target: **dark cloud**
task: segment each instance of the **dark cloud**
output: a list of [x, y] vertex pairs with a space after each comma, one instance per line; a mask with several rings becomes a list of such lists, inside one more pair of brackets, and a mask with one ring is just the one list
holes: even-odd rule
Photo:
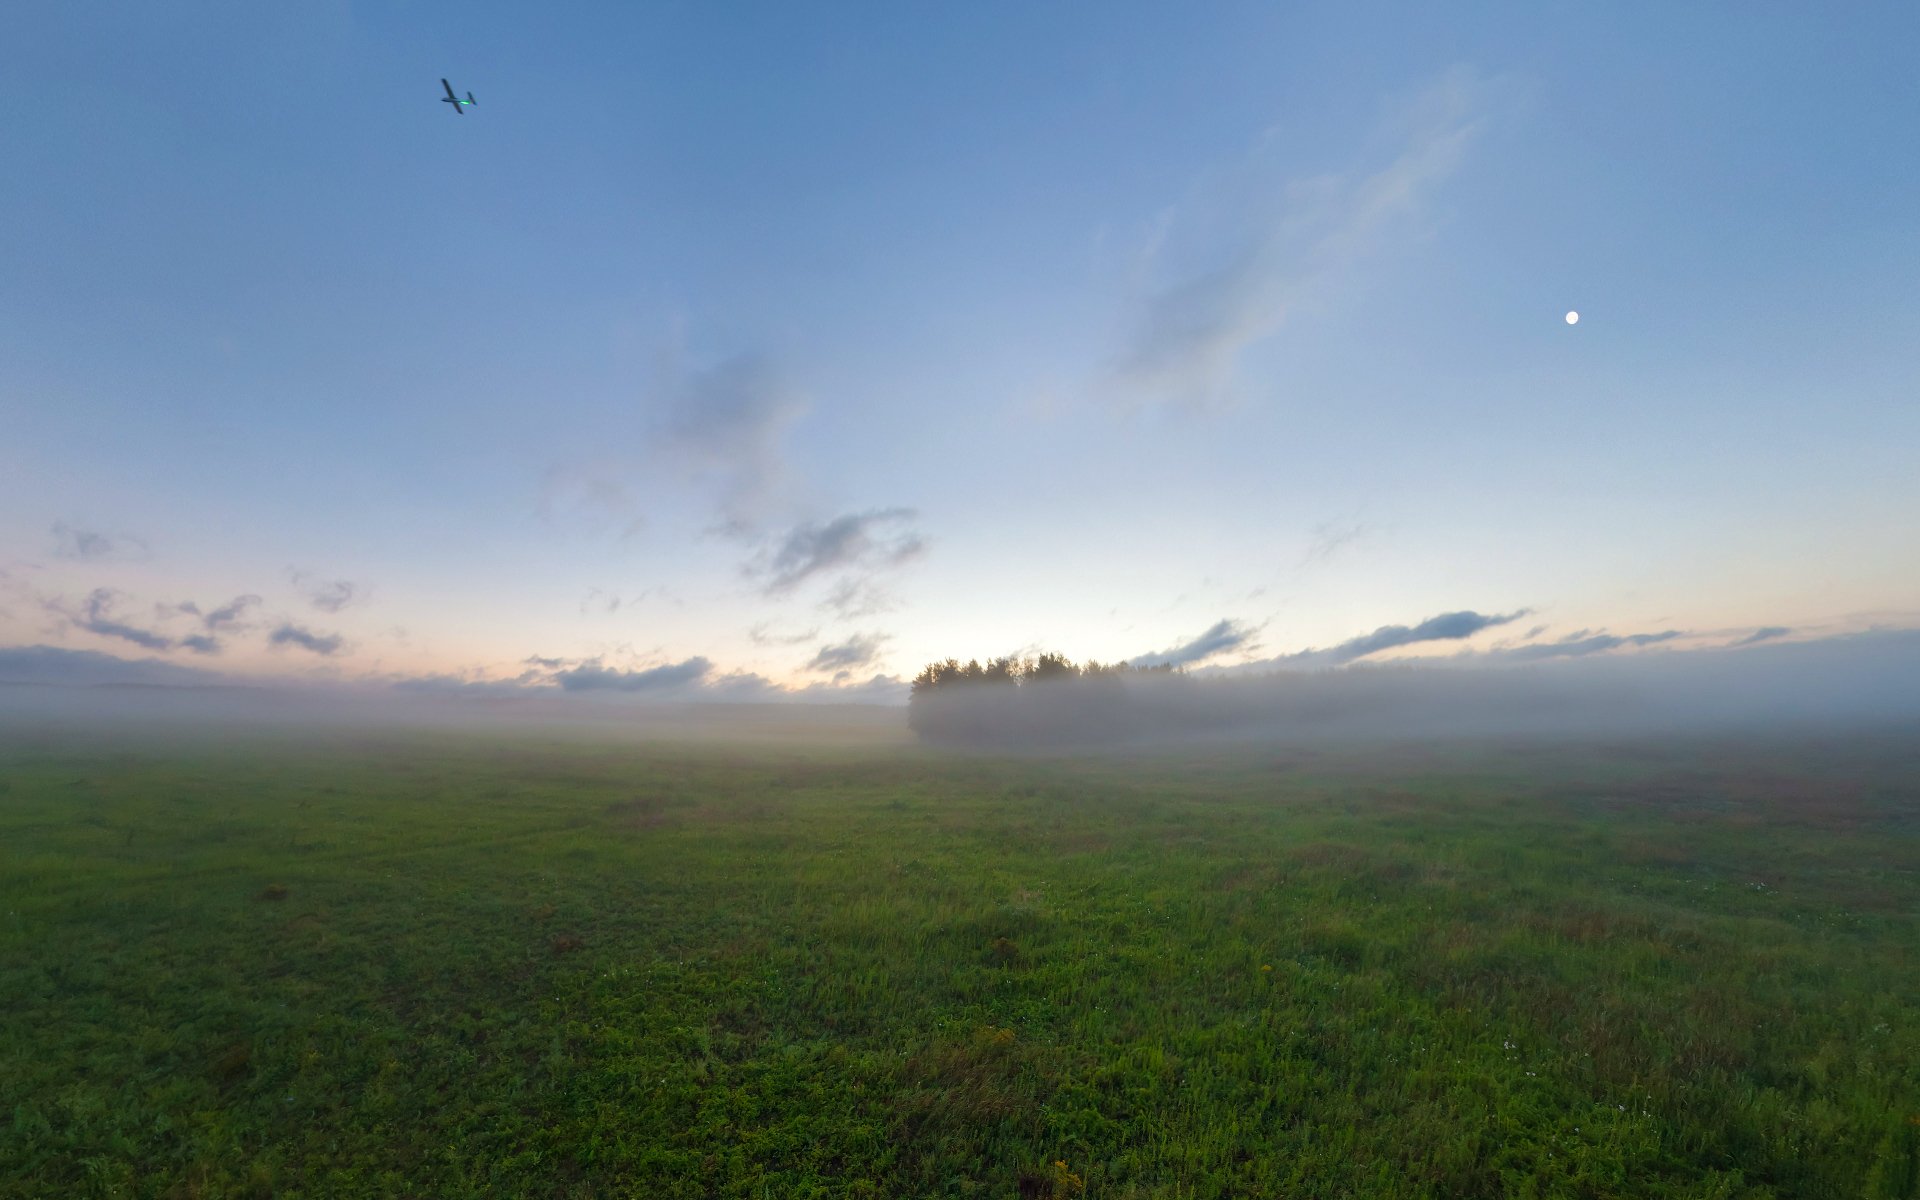
[[307, 572], [295, 570], [290, 573], [293, 582], [300, 590], [314, 609], [328, 613], [336, 613], [352, 604], [360, 593], [358, 585], [348, 580], [327, 580], [318, 578]]
[[161, 634], [127, 624], [114, 613], [120, 599], [119, 594], [110, 589], [101, 588], [92, 591], [76, 612], [56, 603], [49, 603], [48, 608], [62, 616], [74, 627], [100, 636], [121, 639], [148, 649], [163, 650], [172, 648], [173, 640]]
[[551, 658], [536, 656], [530, 656], [522, 661], [524, 665], [550, 670], [556, 670], [568, 666], [568, 661], [560, 658]]
[[269, 644], [275, 646], [296, 646], [322, 656], [331, 656], [339, 652], [344, 645], [343, 638], [337, 634], [322, 635], [289, 623], [282, 623], [268, 637]]
[[67, 649], [41, 645], [0, 648], [0, 682], [23, 684], [178, 686], [220, 684], [226, 680], [210, 671], [176, 665], [155, 659], [129, 660], [96, 651]]
[[215, 654], [221, 651], [222, 645], [217, 638], [207, 635], [192, 635], [180, 639], [179, 645], [196, 653], [207, 655]]
[[243, 595], [204, 615], [204, 625], [210, 630], [220, 630], [238, 627], [247, 610], [262, 603], [258, 595]]
[[1794, 631], [1788, 627], [1770, 626], [1757, 629], [1746, 637], [1730, 643], [1731, 647], [1743, 647], [1786, 636]]
[[147, 552], [145, 541], [125, 535], [109, 535], [95, 531], [76, 528], [64, 522], [57, 522], [50, 528], [55, 540], [54, 556], [65, 559], [89, 561], [118, 557], [140, 556]]
[[641, 670], [624, 670], [607, 667], [595, 660], [552, 673], [551, 680], [565, 691], [599, 691], [640, 692], [666, 690], [696, 683], [708, 675], [713, 666], [705, 657], [693, 657], [679, 663]]
[[1249, 645], [1257, 630], [1247, 628], [1234, 621], [1223, 619], [1190, 641], [1163, 651], [1141, 655], [1131, 660], [1133, 666], [1184, 666], [1198, 663], [1231, 650]]
[[[784, 536], [764, 570], [768, 595], [784, 595], [816, 575], [856, 569], [877, 570], [899, 565], [923, 553], [926, 543], [915, 531], [899, 528], [916, 515], [912, 509], [894, 508], [845, 515], [826, 522], [797, 525]], [[883, 528], [895, 531], [882, 535]]]
[[1486, 615], [1471, 611], [1452, 612], [1429, 618], [1414, 626], [1396, 625], [1379, 627], [1372, 632], [1328, 648], [1312, 650], [1282, 656], [1259, 665], [1305, 667], [1344, 665], [1393, 648], [1433, 641], [1465, 639], [1485, 629], [1504, 625], [1528, 614], [1529, 610], [1523, 609], [1507, 615]]
[[245, 628], [244, 617], [248, 611], [262, 602], [260, 596], [248, 594], [236, 597], [228, 603], [210, 611], [203, 611], [194, 602], [184, 602], [171, 607], [171, 611], [193, 617], [201, 622], [204, 629], [211, 633], [237, 630]]
[[1530, 645], [1489, 652], [1487, 657], [1497, 657], [1520, 662], [1559, 658], [1572, 658], [1604, 653], [1626, 646], [1644, 646], [1668, 641], [1683, 636], [1681, 631], [1669, 630], [1660, 633], [1627, 635], [1622, 636], [1602, 634], [1575, 638], [1558, 642]]
[[848, 670], [852, 668], [871, 665], [878, 656], [882, 645], [887, 639], [885, 635], [864, 634], [853, 636], [843, 643], [823, 646], [808, 663], [806, 669], [818, 672]]

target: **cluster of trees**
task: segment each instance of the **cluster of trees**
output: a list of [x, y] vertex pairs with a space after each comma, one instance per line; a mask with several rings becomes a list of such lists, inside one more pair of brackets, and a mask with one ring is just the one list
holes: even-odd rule
[[1137, 736], [1144, 715], [1141, 693], [1149, 681], [1165, 685], [1186, 679], [1185, 673], [1171, 666], [1140, 667], [1127, 664], [1075, 663], [1061, 655], [1044, 653], [1032, 658], [998, 657], [987, 662], [950, 659], [928, 665], [912, 682], [908, 716], [910, 727], [924, 740], [956, 744], [1045, 745], [1103, 742]]
[[1143, 667], [1124, 663], [1102, 664], [1094, 659], [1079, 665], [1062, 655], [1043, 653], [1033, 658], [998, 657], [983, 664], [976, 658], [963, 664], [953, 658], [927, 665], [912, 681], [911, 692], [915, 699], [980, 684], [1015, 686], [1076, 679], [1097, 680], [1135, 674], [1172, 674], [1177, 669], [1170, 665]]

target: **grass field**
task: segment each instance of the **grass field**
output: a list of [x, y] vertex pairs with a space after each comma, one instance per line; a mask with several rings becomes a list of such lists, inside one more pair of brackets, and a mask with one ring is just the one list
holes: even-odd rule
[[13, 734], [0, 748], [0, 1196], [1261, 1197], [1913, 1197], [1920, 1186], [1920, 738], [1228, 753], [1141, 758], [984, 760], [900, 748], [670, 747], [521, 736], [333, 734], [212, 744]]

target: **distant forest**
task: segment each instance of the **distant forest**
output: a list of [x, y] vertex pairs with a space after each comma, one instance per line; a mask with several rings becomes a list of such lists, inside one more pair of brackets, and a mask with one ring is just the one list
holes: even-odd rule
[[949, 743], [1044, 744], [1107, 741], [1137, 735], [1141, 711], [1125, 685], [1128, 679], [1167, 681], [1184, 677], [1184, 672], [1170, 665], [1148, 666], [1092, 661], [1080, 665], [1059, 654], [1043, 653], [1036, 657], [1018, 658], [1007, 656], [963, 663], [953, 658], [927, 665], [911, 682], [909, 725], [924, 740]]
[[976, 658], [964, 664], [953, 658], [927, 665], [912, 681], [912, 696], [921, 697], [941, 691], [978, 684], [1017, 686], [1054, 680], [1097, 679], [1135, 674], [1171, 674], [1177, 671], [1172, 665], [1139, 667], [1124, 663], [1104, 665], [1092, 659], [1082, 666], [1061, 655], [1042, 652], [1037, 658], [1002, 657], [991, 659], [984, 665]]

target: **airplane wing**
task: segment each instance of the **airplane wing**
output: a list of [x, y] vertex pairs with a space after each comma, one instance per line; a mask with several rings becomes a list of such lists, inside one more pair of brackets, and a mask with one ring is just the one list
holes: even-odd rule
[[447, 99], [456, 103], [456, 107], [458, 107], [458, 99], [448, 80], [443, 78], [442, 82], [447, 94]]

